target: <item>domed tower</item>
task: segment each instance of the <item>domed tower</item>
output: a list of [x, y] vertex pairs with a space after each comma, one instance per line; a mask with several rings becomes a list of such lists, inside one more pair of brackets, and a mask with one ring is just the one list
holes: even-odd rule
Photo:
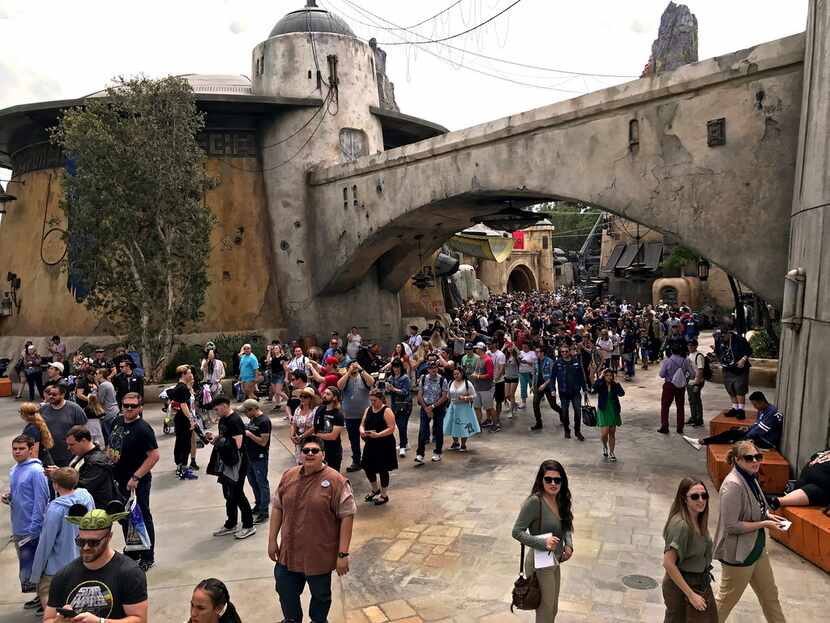
[[315, 0], [309, 0], [304, 8], [288, 13], [275, 25], [267, 39], [254, 48], [252, 62], [252, 88], [255, 96], [274, 98], [304, 98], [313, 100], [307, 108], [296, 108], [278, 113], [261, 125], [260, 134], [263, 176], [267, 195], [274, 264], [283, 310], [291, 331], [306, 332], [307, 328], [325, 326], [329, 319], [315, 299], [316, 284], [312, 283], [313, 262], [325, 261], [326, 250], [314, 248], [313, 228], [331, 226], [331, 217], [338, 221], [344, 216], [329, 213], [329, 206], [310, 206], [306, 185], [306, 173], [311, 166], [348, 161], [383, 150], [382, 125], [370, 109], [379, 105], [374, 53], [369, 44], [357, 38], [343, 19], [317, 6]]

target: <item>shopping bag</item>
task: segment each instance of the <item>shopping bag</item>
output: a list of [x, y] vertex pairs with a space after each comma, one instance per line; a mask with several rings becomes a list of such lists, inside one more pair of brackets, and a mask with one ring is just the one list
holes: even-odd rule
[[150, 538], [140, 509], [134, 496], [128, 501], [127, 507], [130, 513], [126, 520], [128, 524], [128, 528], [125, 540], [125, 545], [124, 552], [131, 552], [149, 550], [151, 546]]

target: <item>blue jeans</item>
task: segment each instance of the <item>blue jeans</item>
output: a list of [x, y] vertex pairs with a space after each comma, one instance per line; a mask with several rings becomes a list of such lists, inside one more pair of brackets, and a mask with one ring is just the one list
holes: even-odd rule
[[422, 408], [420, 411], [420, 416], [418, 440], [417, 455], [424, 456], [426, 444], [430, 436], [430, 419], [432, 422], [432, 434], [435, 446], [434, 452], [438, 455], [442, 455], [443, 445], [443, 427], [446, 408], [443, 406], [433, 408], [433, 417], [429, 418], [426, 412]]
[[560, 394], [559, 398], [561, 407], [560, 420], [565, 430], [565, 431], [570, 431], [569, 411], [569, 406], [573, 406], [574, 416], [574, 432], [581, 432], [581, 408], [580, 395], [578, 394], [574, 396], [564, 396]]
[[624, 353], [622, 356], [624, 367], [625, 375], [631, 377], [635, 377], [635, 355], [632, 351], [632, 353]]
[[520, 390], [520, 395], [523, 404], [527, 401], [528, 393], [528, 389], [531, 384], [532, 377], [532, 373], [528, 372], [519, 372]]
[[392, 408], [395, 415], [396, 426], [398, 430], [399, 440], [399, 448], [408, 448], [408, 436], [407, 432], [408, 422], [411, 415], [412, 407], [411, 401], [406, 403], [399, 403]]
[[287, 567], [278, 563], [275, 567], [274, 573], [276, 582], [276, 589], [278, 593], [285, 623], [302, 623], [303, 613], [300, 598], [307, 582], [311, 593], [309, 613], [310, 620], [314, 623], [326, 623], [332, 600], [331, 589], [331, 573], [309, 576], [299, 572], [290, 571]]
[[269, 515], [270, 489], [268, 479], [268, 455], [261, 459], [258, 458], [254, 459], [249, 457], [249, 462], [247, 472], [247, 479], [254, 493], [255, 503], [252, 513], [255, 514]]
[[359, 430], [361, 419], [345, 419], [346, 428], [352, 452], [352, 463], [356, 465], [360, 465], [361, 459], [361, 440]]
[[[40, 537], [33, 538], [25, 544], [21, 546], [16, 543], [23, 536], [14, 538], [19, 564], [19, 576], [22, 592], [34, 592], [35, 587], [30, 581], [30, 577], [37, 548]], [[39, 578], [35, 578], [35, 585], [36, 583]]]

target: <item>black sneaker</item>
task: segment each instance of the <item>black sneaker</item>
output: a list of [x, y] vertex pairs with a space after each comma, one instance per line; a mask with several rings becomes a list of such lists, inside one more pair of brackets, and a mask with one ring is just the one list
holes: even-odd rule
[[41, 604], [39, 597], [38, 598], [37, 596], [32, 599], [28, 601], [23, 604], [24, 609], [33, 609], [39, 607]]
[[154, 561], [142, 559], [142, 560], [138, 561], [138, 565], [145, 573], [149, 571], [154, 565]]
[[529, 430], [533, 431], [537, 431], [542, 429], [543, 428], [542, 424], [538, 423], [540, 424], [535, 424], [532, 426], [531, 426]]
[[449, 449], [452, 450], [459, 450], [460, 446], [460, 444], [456, 442], [453, 442]]
[[346, 468], [346, 471], [350, 473], [356, 472], [361, 470], [361, 469], [360, 465], [359, 465], [355, 463], [352, 464]]
[[701, 421], [695, 421], [691, 423], [691, 426], [694, 427], [701, 427], [705, 424], [704, 423], [701, 419]]
[[571, 438], [571, 434], [570, 430], [565, 430], [564, 435], [565, 439], [569, 439]]
[[579, 431], [575, 431], [575, 437], [580, 441], [584, 441], [585, 439], [581, 432]]
[[191, 460], [191, 461], [189, 465], [190, 469], [197, 471], [199, 471], [200, 470], [200, 466], [197, 464], [195, 460]]
[[738, 420], [745, 420], [746, 418], [745, 411], [742, 409], [738, 410], [736, 410], [735, 414], [735, 418]]
[[732, 417], [736, 417], [738, 411], [734, 408], [730, 408], [729, 410], [724, 413], [724, 416], [728, 418]]
[[657, 430], [658, 433], [667, 435], [669, 434], [669, 430], [666, 428], [661, 428]]
[[267, 514], [260, 514], [262, 513], [255, 515], [254, 518], [253, 523], [255, 524], [259, 524], [264, 523], [269, 521], [269, 515]]

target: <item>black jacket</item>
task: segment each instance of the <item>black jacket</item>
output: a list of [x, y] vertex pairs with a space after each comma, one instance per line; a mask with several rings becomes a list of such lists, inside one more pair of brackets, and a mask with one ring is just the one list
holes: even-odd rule
[[70, 465], [79, 472], [79, 481], [78, 486], [84, 488], [90, 493], [94, 500], [96, 508], [105, 508], [108, 503], [115, 500], [121, 501], [121, 497], [118, 492], [113, 475], [113, 463], [104, 452], [96, 446], [90, 452], [73, 460]]
[[122, 403], [123, 397], [128, 393], [134, 392], [139, 394], [143, 399], [144, 393], [144, 379], [135, 374], [127, 375], [122, 372], [120, 372], [114, 376], [112, 380], [116, 393], [117, 402], [120, 408]]

